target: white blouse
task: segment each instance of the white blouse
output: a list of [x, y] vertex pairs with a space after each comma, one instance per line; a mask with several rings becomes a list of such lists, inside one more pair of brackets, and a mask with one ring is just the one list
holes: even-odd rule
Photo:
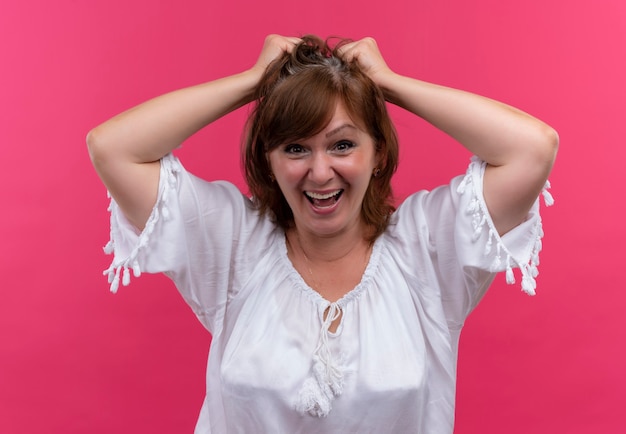
[[[130, 272], [165, 272], [175, 283], [178, 290], [212, 336], [206, 379], [206, 394], [195, 433], [325, 433], [400, 433], [451, 434], [453, 429], [458, 338], [465, 319], [481, 299], [497, 271], [507, 271], [507, 282], [514, 283], [512, 268], [520, 268], [523, 291], [533, 295], [542, 233], [537, 201], [523, 224], [499, 238], [482, 197], [482, 180], [485, 164], [474, 157], [465, 176], [455, 177], [449, 185], [411, 195], [394, 214], [387, 230], [377, 240], [360, 284], [334, 304], [327, 301], [307, 285], [288, 259], [284, 231], [257, 213], [250, 201], [228, 182], [206, 182], [187, 172], [176, 158], [169, 154], [162, 161], [158, 200], [143, 232], [137, 233], [111, 200], [111, 240], [105, 250], [115, 256], [107, 272], [113, 292], [130, 281]], [[341, 321], [335, 333], [329, 331], [330, 321], [341, 312]]]

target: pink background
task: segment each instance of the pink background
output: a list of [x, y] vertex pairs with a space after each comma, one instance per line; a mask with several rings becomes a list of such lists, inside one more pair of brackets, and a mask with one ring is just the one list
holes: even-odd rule
[[[114, 114], [159, 93], [237, 72], [253, 64], [266, 33], [375, 36], [390, 65], [399, 72], [484, 94], [522, 108], [552, 124], [562, 136], [559, 157], [551, 179], [557, 204], [543, 212], [546, 234], [537, 296], [532, 298], [504, 284], [501, 275], [482, 304], [469, 319], [461, 342], [456, 433], [625, 433], [623, 413], [626, 391], [624, 241], [624, 103], [626, 99], [626, 4], [622, 0], [512, 1], [495, 0], [314, 2], [270, 1], [124, 1], [32, 0], [0, 3], [0, 279], [0, 433], [191, 433], [204, 392], [204, 368], [210, 338], [164, 276], [145, 276], [112, 296], [101, 272], [110, 262], [101, 249], [108, 239], [107, 197], [90, 164], [83, 139], [90, 128]], [[400, 199], [416, 189], [433, 187], [464, 171], [468, 156], [458, 145], [412, 116], [393, 109], [402, 144], [402, 163], [394, 185]], [[218, 122], [190, 140], [179, 153], [188, 168], [202, 176], [229, 179], [242, 186], [237, 153], [245, 108]]]

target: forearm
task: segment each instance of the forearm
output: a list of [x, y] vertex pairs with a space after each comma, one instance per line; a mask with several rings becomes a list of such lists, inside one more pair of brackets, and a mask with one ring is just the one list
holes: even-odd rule
[[258, 72], [251, 70], [245, 72], [210, 82], [172, 92], [150, 100], [118, 115], [100, 125], [90, 132], [87, 139], [91, 153], [109, 155], [113, 154], [130, 162], [139, 163], [156, 161], [181, 144], [184, 140], [215, 120], [251, 101], [253, 97], [254, 88], [258, 80]]
[[478, 95], [417, 80], [390, 73], [379, 81], [387, 100], [417, 115], [454, 138], [473, 153], [493, 166], [502, 166], [525, 156], [532, 158], [546, 158], [546, 163], [551, 164], [554, 131], [541, 121], [519, 110], [507, 105]]

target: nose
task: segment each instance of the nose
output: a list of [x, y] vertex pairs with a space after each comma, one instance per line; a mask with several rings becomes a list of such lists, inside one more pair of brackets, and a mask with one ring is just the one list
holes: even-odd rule
[[332, 162], [332, 157], [323, 152], [315, 152], [312, 156], [308, 173], [308, 176], [311, 181], [318, 185], [323, 185], [332, 180], [335, 175]]

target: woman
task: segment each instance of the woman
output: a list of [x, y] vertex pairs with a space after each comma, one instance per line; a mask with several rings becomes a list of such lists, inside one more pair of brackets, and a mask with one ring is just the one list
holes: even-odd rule
[[[257, 63], [246, 72], [158, 97], [117, 116], [91, 131], [87, 140], [92, 161], [112, 197], [112, 239], [107, 250], [116, 254], [108, 273], [113, 291], [142, 271], [166, 273], [213, 337], [207, 371], [207, 392], [196, 429], [198, 433], [452, 433], [458, 339], [465, 318], [477, 304], [498, 271], [506, 270], [508, 283], [514, 282], [512, 267], [521, 269], [523, 290], [534, 294], [541, 234], [537, 196], [544, 190], [556, 153], [558, 138], [553, 128], [518, 110], [479, 96], [398, 75], [387, 66], [373, 39], [345, 42], [332, 49], [316, 37], [294, 38], [268, 35]], [[415, 193], [393, 211], [390, 182], [397, 163], [397, 139], [385, 107], [385, 100], [412, 112], [455, 138], [475, 155], [466, 174], [437, 189]], [[249, 122], [244, 160], [251, 201], [229, 183], [203, 181], [188, 173], [170, 152], [192, 134], [231, 111], [254, 100], [257, 104]]]

